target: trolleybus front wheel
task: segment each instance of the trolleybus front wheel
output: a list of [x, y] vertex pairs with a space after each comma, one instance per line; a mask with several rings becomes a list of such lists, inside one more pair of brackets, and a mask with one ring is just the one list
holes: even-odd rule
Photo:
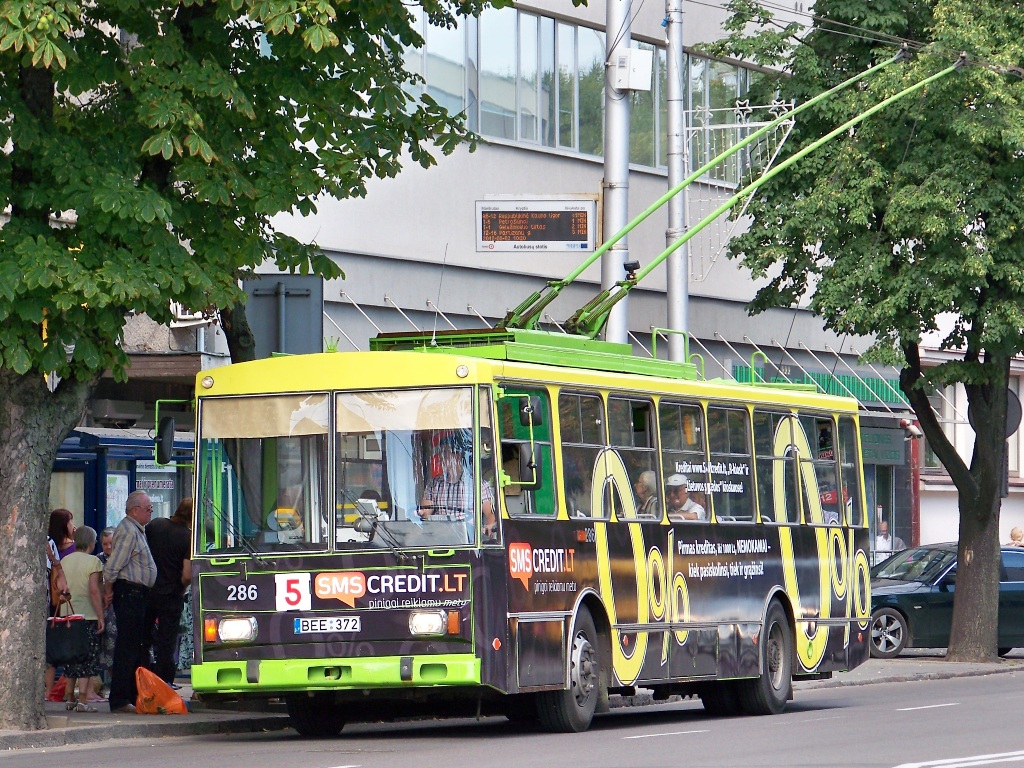
[[601, 694], [601, 643], [591, 614], [585, 606], [581, 606], [575, 620], [568, 650], [568, 675], [570, 686], [568, 690], [544, 692], [537, 694], [537, 709], [539, 722], [545, 730], [555, 732], [581, 732], [589, 728]]
[[311, 695], [301, 694], [290, 694], [286, 698], [286, 705], [291, 725], [301, 736], [314, 738], [319, 737], [332, 737], [338, 735], [346, 724], [340, 707], [330, 694], [316, 693]]

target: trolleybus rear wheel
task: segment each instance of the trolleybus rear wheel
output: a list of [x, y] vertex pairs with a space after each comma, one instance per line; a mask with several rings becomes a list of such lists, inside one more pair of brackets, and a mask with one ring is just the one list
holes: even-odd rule
[[291, 725], [303, 737], [332, 737], [338, 735], [346, 724], [341, 708], [329, 694], [293, 694], [286, 697], [286, 705]]
[[726, 717], [738, 715], [741, 710], [736, 681], [718, 681], [704, 684], [699, 694], [703, 707], [708, 714], [719, 717]]
[[568, 675], [570, 686], [568, 690], [544, 692], [537, 695], [537, 709], [539, 722], [545, 730], [556, 732], [582, 732], [590, 726], [601, 692], [601, 643], [591, 614], [585, 606], [581, 606], [575, 620], [568, 650]]
[[793, 658], [793, 640], [787, 615], [780, 603], [775, 601], [770, 605], [761, 633], [760, 644], [761, 673], [758, 678], [741, 681], [739, 685], [739, 698], [743, 709], [747, 714], [757, 715], [778, 714], [784, 710], [791, 693]]

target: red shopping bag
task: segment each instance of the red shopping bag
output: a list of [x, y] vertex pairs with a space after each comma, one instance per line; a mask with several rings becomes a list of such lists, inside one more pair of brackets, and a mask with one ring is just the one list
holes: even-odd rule
[[46, 700], [52, 702], [61, 702], [65, 701], [66, 684], [67, 682], [65, 677], [62, 674], [55, 682], [47, 693]]

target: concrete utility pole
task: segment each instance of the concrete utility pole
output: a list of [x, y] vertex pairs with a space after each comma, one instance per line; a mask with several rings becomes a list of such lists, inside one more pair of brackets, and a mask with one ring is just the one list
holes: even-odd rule
[[[682, 0], [666, 0], [667, 69], [666, 73], [667, 93], [667, 142], [668, 189], [673, 189], [686, 177], [689, 164], [689, 149], [686, 135], [684, 78], [686, 70], [683, 42], [683, 23]], [[667, 328], [688, 331], [688, 249], [685, 243], [667, 258]], [[665, 243], [670, 246], [684, 234], [687, 226], [687, 197], [685, 189], [668, 201], [668, 220]], [[669, 360], [684, 361], [684, 339], [678, 335], [671, 335], [668, 339]]]
[[[630, 94], [627, 88], [620, 90], [615, 87], [615, 78], [620, 62], [620, 56], [625, 57], [627, 67], [631, 39], [630, 0], [608, 0], [606, 8], [605, 113], [603, 230], [605, 237], [617, 232], [629, 223], [628, 209]], [[629, 261], [628, 239], [624, 237], [602, 256], [602, 289], [608, 290], [625, 277], [624, 264]], [[628, 342], [628, 324], [627, 299], [623, 298], [610, 313], [605, 328], [605, 338], [609, 341], [624, 343]]]

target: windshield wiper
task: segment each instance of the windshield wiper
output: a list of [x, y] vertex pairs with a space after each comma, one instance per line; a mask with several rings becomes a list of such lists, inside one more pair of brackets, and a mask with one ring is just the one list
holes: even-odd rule
[[380, 511], [374, 499], [373, 509], [377, 510], [377, 514], [369, 512], [359, 504], [359, 500], [368, 501], [360, 498], [353, 501], [358, 518], [353, 525], [353, 529], [368, 536], [367, 543], [372, 542], [377, 534], [380, 534], [380, 539], [393, 554], [401, 561], [406, 561], [412, 559], [410, 555], [403, 551], [400, 543], [393, 532], [388, 529], [386, 519], [382, 520], [379, 516]]
[[215, 517], [225, 526], [229, 534], [239, 541], [243, 550], [263, 566], [266, 562], [259, 552], [252, 544], [247, 537], [242, 534], [227, 515], [218, 507], [212, 499], [208, 497], [203, 497], [202, 502], [207, 510], [212, 512]]

